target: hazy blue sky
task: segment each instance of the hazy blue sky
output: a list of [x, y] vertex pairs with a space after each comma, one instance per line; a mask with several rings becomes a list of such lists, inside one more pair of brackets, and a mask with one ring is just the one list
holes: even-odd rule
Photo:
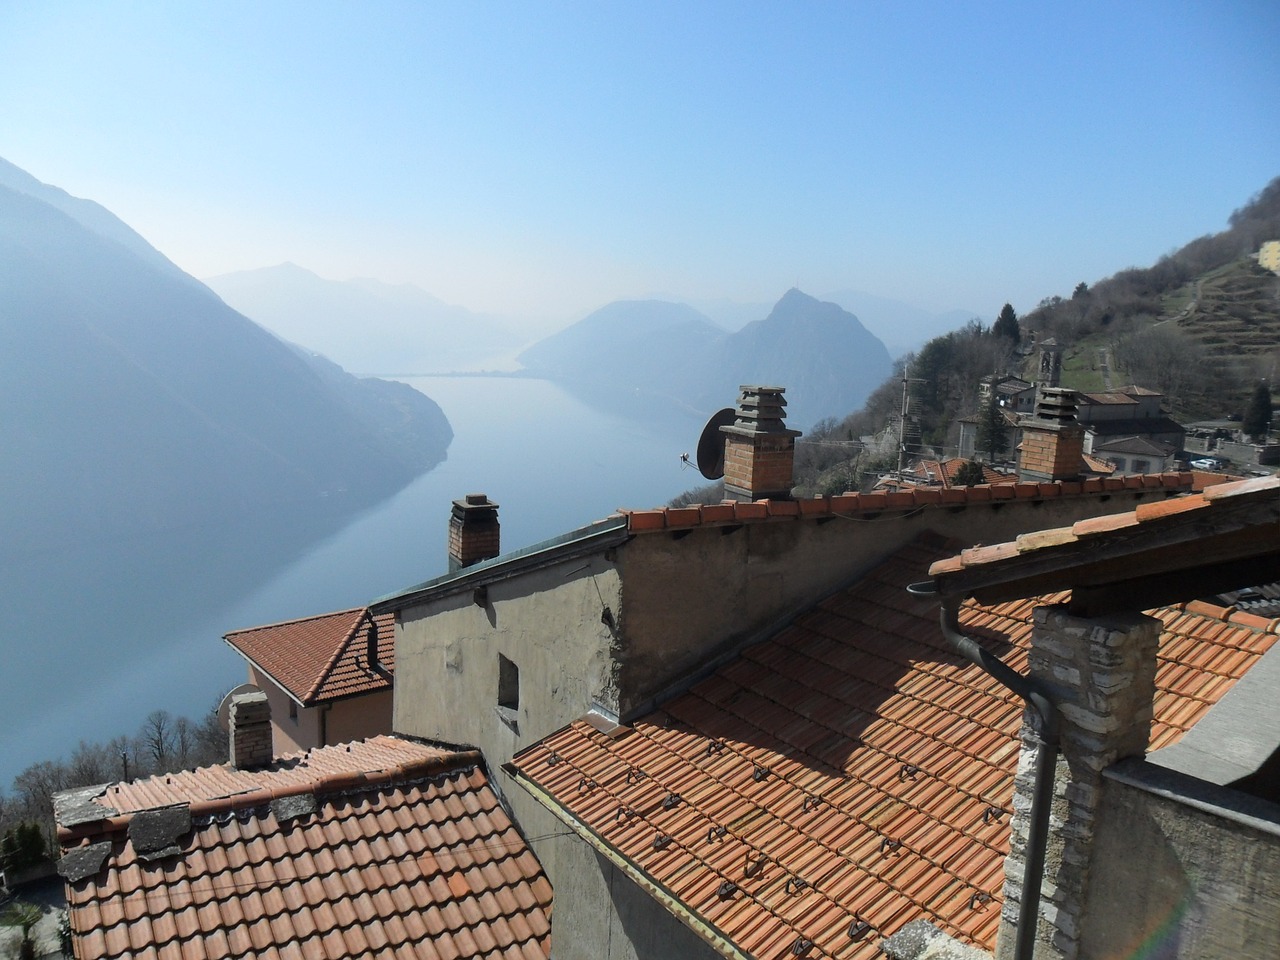
[[416, 283], [444, 299], [478, 309], [575, 319], [608, 300], [660, 291], [683, 297], [772, 301], [794, 283], [814, 294], [851, 287], [937, 309], [962, 306], [992, 318], [1007, 298], [1020, 310], [1127, 266], [1145, 265], [1194, 236], [1222, 229], [1229, 214], [1280, 172], [1280, 5], [1273, 1], [1192, 3], [604, 2], [60, 2], [10, 0], [0, 5], [0, 155], [43, 180], [107, 205], [185, 269], [200, 277], [291, 260], [333, 280], [361, 276]]

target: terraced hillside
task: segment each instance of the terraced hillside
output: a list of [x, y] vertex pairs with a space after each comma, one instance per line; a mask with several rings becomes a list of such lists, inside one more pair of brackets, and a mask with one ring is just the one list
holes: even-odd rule
[[1208, 273], [1165, 298], [1164, 318], [1175, 320], [1179, 329], [1199, 342], [1211, 356], [1231, 363], [1242, 361], [1242, 367], [1280, 351], [1280, 276], [1261, 267], [1255, 258], [1245, 257]]

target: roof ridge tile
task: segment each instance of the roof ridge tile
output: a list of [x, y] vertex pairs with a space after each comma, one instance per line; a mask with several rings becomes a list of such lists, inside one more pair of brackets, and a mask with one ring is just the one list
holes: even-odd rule
[[783, 518], [811, 518], [908, 509], [926, 506], [955, 506], [1009, 499], [1030, 500], [1112, 493], [1124, 490], [1176, 490], [1193, 487], [1196, 482], [1192, 473], [1180, 471], [1168, 473], [1052, 481], [1024, 481], [1014, 478], [962, 487], [949, 486], [938, 488], [915, 485], [907, 489], [864, 492], [848, 491], [842, 494], [790, 499], [765, 499], [753, 501], [724, 500], [719, 503], [618, 511], [626, 518], [628, 531], [634, 533], [688, 528], [719, 523], [735, 523]]
[[361, 625], [367, 622], [373, 624], [373, 619], [370, 609], [366, 606], [349, 629], [346, 636], [337, 646], [327, 662], [319, 672], [311, 687], [303, 698], [304, 704], [309, 704], [313, 702], [321, 688], [347, 650]]
[[357, 606], [351, 608], [306, 616], [234, 630], [224, 635], [224, 640], [234, 636], [294, 625], [346, 615], [358, 613], [369, 608]]

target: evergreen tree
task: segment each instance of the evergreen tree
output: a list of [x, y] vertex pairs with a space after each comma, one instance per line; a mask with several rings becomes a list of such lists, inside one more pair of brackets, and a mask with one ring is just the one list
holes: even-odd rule
[[999, 400], [998, 391], [993, 388], [990, 398], [981, 412], [977, 427], [976, 448], [987, 453], [989, 462], [995, 462], [998, 456], [1006, 451], [1009, 445], [1009, 432]]
[[1256, 386], [1242, 420], [1241, 430], [1255, 442], [1265, 442], [1267, 433], [1272, 417], [1272, 400], [1269, 386], [1265, 380], [1260, 380]]
[[973, 461], [965, 461], [957, 471], [952, 482], [954, 486], [972, 486], [985, 482], [984, 472], [981, 465]]
[[1009, 339], [1015, 346], [1020, 340], [1020, 327], [1017, 315], [1010, 303], [1006, 303], [1002, 309], [992, 328], [992, 332], [995, 336]]

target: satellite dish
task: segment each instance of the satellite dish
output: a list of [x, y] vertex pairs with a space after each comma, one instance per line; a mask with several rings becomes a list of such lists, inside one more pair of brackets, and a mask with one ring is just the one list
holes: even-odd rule
[[697, 466], [702, 476], [709, 480], [718, 480], [724, 476], [724, 437], [719, 428], [730, 425], [734, 422], [736, 414], [734, 407], [727, 407], [713, 414], [707, 422], [700, 436], [697, 447]]
[[224, 733], [229, 733], [230, 715], [230, 709], [233, 698], [241, 694], [247, 693], [260, 692], [260, 688], [252, 684], [244, 683], [232, 689], [224, 696], [217, 709], [217, 720]]

